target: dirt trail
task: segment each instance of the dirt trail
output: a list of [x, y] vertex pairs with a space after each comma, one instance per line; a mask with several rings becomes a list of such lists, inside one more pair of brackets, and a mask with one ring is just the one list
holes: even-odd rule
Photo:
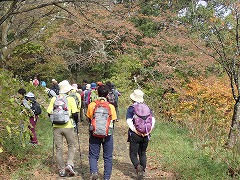
[[[126, 180], [132, 180], [136, 179], [136, 174], [134, 169], [129, 158], [129, 152], [128, 148], [129, 144], [127, 142], [127, 123], [123, 120], [118, 121], [120, 122], [115, 123], [114, 140], [113, 166], [112, 177], [111, 175], [111, 180], [117, 180], [121, 179]], [[75, 167], [76, 172], [79, 174], [75, 177], [59, 178], [56, 169], [56, 162], [54, 163], [54, 167], [48, 165], [53, 170], [50, 174], [46, 174], [46, 172], [36, 172], [35, 175], [36, 179], [42, 179], [44, 176], [44, 179], [70, 179], [74, 180], [77, 179], [88, 180], [90, 175], [89, 171], [88, 154], [88, 124], [85, 122], [79, 124], [79, 135], [81, 155], [81, 161], [80, 158], [79, 147], [76, 143]], [[171, 180], [176, 179], [173, 174], [174, 173], [165, 172], [161, 170], [161, 164], [157, 164], [155, 158], [148, 157], [148, 162], [146, 170], [146, 175], [145, 179], [152, 180], [163, 179], [167, 179]], [[101, 151], [101, 155], [99, 161], [99, 167], [100, 179], [104, 178], [103, 177], [103, 167], [102, 148]], [[150, 151], [150, 147], [148, 150]], [[77, 135], [76, 138], [77, 140]]]

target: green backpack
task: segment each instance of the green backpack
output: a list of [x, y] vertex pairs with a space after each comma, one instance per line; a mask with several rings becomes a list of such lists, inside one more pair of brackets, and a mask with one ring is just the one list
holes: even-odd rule
[[97, 90], [93, 89], [92, 89], [90, 93], [89, 103], [90, 103], [98, 99], [99, 95], [98, 97], [98, 93]]
[[75, 92], [71, 91], [69, 94], [69, 96], [73, 97], [75, 100], [77, 107], [78, 107], [80, 102]]

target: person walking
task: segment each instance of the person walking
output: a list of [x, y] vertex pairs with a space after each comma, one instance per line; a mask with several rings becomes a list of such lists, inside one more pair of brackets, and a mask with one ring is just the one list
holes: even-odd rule
[[110, 91], [107, 97], [107, 99], [110, 103], [114, 105], [115, 108], [117, 113], [117, 117], [119, 116], [118, 103], [119, 96], [121, 96], [121, 93], [116, 89], [114, 84], [109, 81], [107, 81], [106, 84], [110, 89]]
[[[92, 180], [96, 180], [99, 178], [98, 171], [98, 163], [100, 152], [101, 144], [103, 148], [104, 170], [104, 180], [109, 180], [111, 176], [112, 171], [113, 145], [113, 124], [116, 119], [117, 119], [116, 112], [114, 106], [109, 103], [106, 98], [109, 92], [109, 88], [105, 85], [103, 85], [98, 88], [98, 92], [99, 98], [95, 101], [91, 102], [88, 106], [87, 115], [87, 117], [90, 123], [90, 127], [89, 148], [89, 156], [90, 172], [91, 174], [90, 179]], [[98, 124], [97, 122], [96, 113], [97, 112], [96, 107], [98, 107], [98, 103], [103, 103], [107, 104], [108, 110], [108, 114], [110, 123], [108, 127], [108, 132], [105, 137], [101, 138], [102, 137], [97, 137], [94, 132], [98, 131], [92, 126]], [[93, 122], [94, 118], [96, 118], [96, 122], [94, 124]], [[101, 115], [105, 113], [100, 113]], [[102, 118], [98, 118], [101, 119], [102, 121]], [[104, 132], [106, 133], [105, 129]]]
[[59, 86], [57, 80], [53, 79], [52, 80], [52, 87], [50, 89], [54, 91], [56, 94], [57, 95], [59, 95]]
[[[72, 84], [72, 89], [69, 94], [69, 96], [72, 96], [74, 98], [77, 105], [78, 113], [78, 119], [80, 119], [81, 103], [82, 105], [81, 99], [81, 95], [76, 91], [78, 91], [77, 84]], [[78, 127], [76, 126], [79, 124], [75, 124], [75, 120], [74, 122], [74, 127], [76, 132]]]
[[[33, 103], [36, 103], [36, 100], [34, 94], [31, 92], [26, 93], [26, 90], [24, 88], [20, 88], [18, 91], [19, 97], [20, 95], [21, 104], [25, 109], [29, 116], [29, 123], [30, 123], [28, 127], [31, 132], [30, 137], [30, 144], [35, 145], [39, 144], [38, 143], [38, 141], [36, 131], [36, 125], [38, 120], [38, 116], [41, 112], [39, 114], [37, 114], [32, 111], [36, 109], [33, 109]], [[39, 110], [41, 111], [41, 109]], [[40, 109], [40, 106], [39, 107]]]
[[[74, 98], [70, 96], [68, 96], [68, 94], [72, 89], [72, 87], [67, 80], [63, 80], [63, 81], [59, 83], [59, 95], [55, 97], [52, 98], [49, 105], [47, 109], [47, 111], [51, 120], [53, 123], [53, 129], [54, 141], [56, 149], [56, 153], [57, 165], [60, 177], [64, 177], [68, 175], [70, 176], [74, 176], [75, 175], [74, 166], [74, 162], [73, 162], [75, 154], [75, 138], [73, 120], [77, 125], [78, 121], [78, 115], [77, 111], [78, 111], [76, 103]], [[63, 155], [63, 137], [65, 138], [68, 146], [68, 153], [67, 162], [65, 166]], [[60, 119], [59, 116], [64, 116], [65, 118], [66, 113], [65, 115], [61, 114], [61, 115], [56, 113], [58, 112], [62, 112], [63, 110], [67, 111], [67, 117], [65, 122], [63, 123], [55, 123]], [[60, 110], [57, 109], [61, 109], [56, 105], [61, 104], [57, 102], [65, 102], [64, 106], [65, 107]], [[67, 99], [67, 104], [66, 102]]]
[[35, 86], [39, 86], [39, 81], [36, 76], [35, 76], [33, 80], [33, 85]]
[[[130, 142], [129, 147], [129, 151], [130, 159], [133, 165], [136, 170], [137, 176], [138, 179], [142, 179], [144, 175], [146, 167], [146, 152], [148, 145], [149, 140], [150, 138], [150, 134], [155, 124], [155, 119], [153, 116], [152, 112], [147, 105], [144, 104], [144, 97], [143, 99], [144, 94], [142, 90], [137, 89], [133, 91], [133, 92], [130, 96], [131, 101], [132, 99], [132, 104], [128, 107], [126, 117], [127, 123], [129, 127], [128, 134], [128, 142]], [[140, 112], [145, 112], [144, 116], [148, 118], [145, 119], [140, 119], [144, 117], [139, 115], [138, 109], [140, 109]], [[144, 123], [139, 123], [141, 121]], [[142, 126], [141, 128], [139, 127]]]

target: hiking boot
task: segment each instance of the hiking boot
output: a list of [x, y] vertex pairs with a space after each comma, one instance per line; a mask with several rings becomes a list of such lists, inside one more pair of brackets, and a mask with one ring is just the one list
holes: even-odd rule
[[98, 173], [92, 173], [90, 177], [90, 180], [98, 180]]
[[65, 177], [67, 175], [65, 171], [65, 169], [61, 169], [60, 171], [59, 169], [59, 176], [61, 177]]
[[138, 180], [142, 180], [143, 179], [144, 171], [143, 167], [140, 165], [138, 165], [136, 169], [137, 174], [137, 178]]
[[70, 176], [74, 176], [75, 174], [75, 170], [74, 172], [73, 166], [72, 166], [68, 164], [65, 168], [65, 170], [68, 174]]

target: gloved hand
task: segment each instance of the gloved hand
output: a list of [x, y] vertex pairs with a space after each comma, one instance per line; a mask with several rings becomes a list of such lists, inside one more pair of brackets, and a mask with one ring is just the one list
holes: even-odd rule
[[76, 124], [79, 122], [78, 115], [78, 113], [72, 113], [72, 117]]

